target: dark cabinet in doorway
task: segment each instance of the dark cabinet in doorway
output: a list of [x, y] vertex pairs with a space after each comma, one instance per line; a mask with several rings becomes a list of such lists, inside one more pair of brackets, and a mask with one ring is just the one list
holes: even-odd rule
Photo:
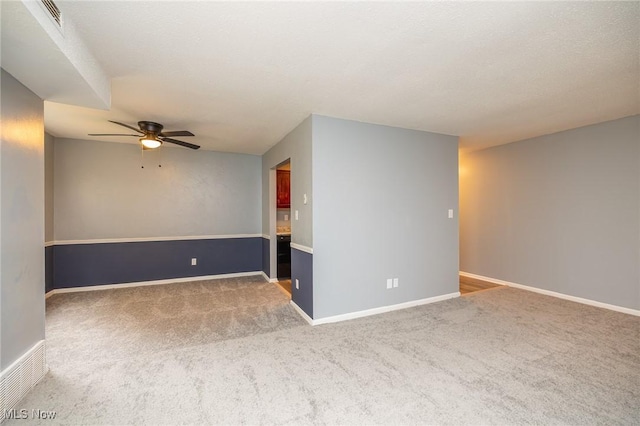
[[290, 247], [291, 237], [290, 235], [277, 235], [277, 279], [287, 279], [291, 277], [291, 251]]

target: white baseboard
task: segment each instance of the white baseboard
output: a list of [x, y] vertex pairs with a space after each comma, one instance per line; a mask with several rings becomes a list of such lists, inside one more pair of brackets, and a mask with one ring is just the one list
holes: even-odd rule
[[477, 279], [488, 282], [520, 289], [571, 301], [597, 307], [611, 310], [636, 316], [640, 316], [640, 310], [633, 309], [605, 303], [601, 302], [547, 290], [511, 282], [460, 271], [459, 274], [465, 277]]
[[45, 339], [37, 343], [16, 361], [0, 373], [0, 415], [0, 422], [4, 421], [8, 412], [18, 404], [23, 397], [44, 377], [48, 370], [46, 363]]
[[278, 283], [278, 279], [276, 278], [271, 278], [263, 272], [262, 271], [262, 275], [264, 279], [270, 283]]
[[461, 296], [459, 292], [455, 292], [447, 294], [423, 299], [422, 299], [386, 306], [375, 308], [344, 314], [317, 319], [312, 319], [300, 308], [292, 301], [291, 303], [307, 322], [314, 326], [324, 324], [333, 323], [365, 317], [409, 308], [441, 301]]
[[513, 283], [483, 276], [465, 272], [460, 271], [458, 275], [469, 278], [477, 279], [482, 281], [491, 282], [491, 283], [506, 286], [508, 286]]
[[264, 273], [261, 271], [253, 271], [249, 272], [201, 276], [199, 276], [148, 281], [101, 285], [78, 287], [55, 289], [46, 293], [45, 297], [47, 298], [55, 294], [65, 293], [106, 290], [154, 285], [158, 285], [196, 281], [215, 279], [231, 278], [240, 277], [260, 275]]
[[291, 300], [291, 304], [294, 308], [301, 316], [304, 319], [311, 325], [315, 325], [313, 319], [306, 314], [293, 300]]

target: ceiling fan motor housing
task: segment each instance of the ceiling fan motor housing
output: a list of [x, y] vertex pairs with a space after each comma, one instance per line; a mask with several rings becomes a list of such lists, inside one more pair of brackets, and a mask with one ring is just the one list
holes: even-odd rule
[[163, 129], [163, 125], [158, 123], [147, 121], [139, 121], [138, 124], [141, 130], [146, 133], [152, 133], [157, 134], [161, 133], [162, 129]]

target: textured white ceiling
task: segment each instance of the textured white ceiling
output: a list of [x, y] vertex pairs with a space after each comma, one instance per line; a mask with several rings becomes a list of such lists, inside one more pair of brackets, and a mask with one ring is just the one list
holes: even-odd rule
[[[392, 3], [346, 2], [171, 2], [57, 1], [64, 15], [72, 19], [81, 37], [112, 80], [112, 110], [100, 111], [47, 102], [45, 106], [46, 129], [56, 136], [89, 139], [86, 134], [126, 131], [105, 121], [109, 118], [133, 124], [139, 120], [161, 121], [167, 130], [191, 130], [197, 137], [184, 139], [202, 145], [204, 149], [262, 154], [311, 113], [461, 136], [461, 146], [464, 150], [481, 148], [640, 113], [640, 3], [636, 2], [445, 2]], [[105, 139], [132, 142], [136, 139]]]

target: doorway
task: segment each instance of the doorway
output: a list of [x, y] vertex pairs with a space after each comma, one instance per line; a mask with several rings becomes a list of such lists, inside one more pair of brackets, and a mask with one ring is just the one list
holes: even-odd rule
[[276, 223], [276, 276], [278, 285], [291, 297], [291, 250], [290, 246], [291, 240], [291, 167], [290, 158], [276, 167], [276, 183], [275, 187], [276, 209], [275, 215]]

